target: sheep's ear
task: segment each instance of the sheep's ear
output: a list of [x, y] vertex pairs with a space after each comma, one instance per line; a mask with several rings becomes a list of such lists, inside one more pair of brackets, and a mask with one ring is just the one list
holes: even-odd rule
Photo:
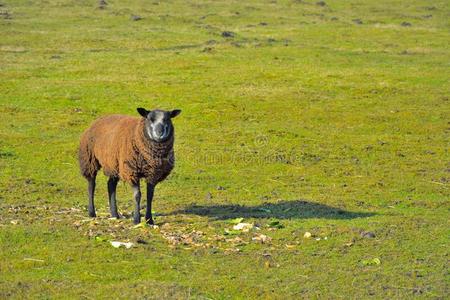
[[170, 114], [170, 117], [173, 118], [180, 114], [181, 112], [181, 110], [177, 109], [173, 110], [172, 110]]
[[142, 107], [138, 108], [137, 109], [138, 113], [143, 117], [146, 118], [149, 113], [149, 111], [148, 111], [144, 108], [140, 108]]

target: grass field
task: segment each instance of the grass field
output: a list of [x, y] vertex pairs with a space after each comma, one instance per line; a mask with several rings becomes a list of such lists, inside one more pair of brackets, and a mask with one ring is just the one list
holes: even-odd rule
[[[449, 293], [449, 149], [450, 5], [448, 1], [327, 0], [225, 1], [105, 1], [46, 1], [0, 0], [0, 299], [109, 298], [154, 299], [276, 299], [447, 298]], [[157, 227], [134, 226], [129, 216], [133, 209], [131, 188], [122, 182], [118, 187], [118, 204], [123, 220], [109, 220], [105, 176], [98, 176], [96, 199], [99, 218], [88, 219], [86, 182], [79, 174], [76, 155], [79, 137], [94, 119], [113, 112], [137, 116], [136, 107], [183, 109], [175, 120], [177, 165], [171, 176], [157, 187], [154, 204]], [[257, 226], [245, 233], [231, 229], [239, 220]], [[111, 247], [110, 241], [134, 242], [132, 249]]]

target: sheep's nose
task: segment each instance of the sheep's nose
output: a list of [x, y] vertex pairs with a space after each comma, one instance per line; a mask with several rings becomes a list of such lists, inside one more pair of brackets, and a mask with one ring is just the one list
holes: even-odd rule
[[164, 127], [160, 124], [159, 124], [155, 126], [154, 132], [157, 137], [162, 137], [164, 132]]

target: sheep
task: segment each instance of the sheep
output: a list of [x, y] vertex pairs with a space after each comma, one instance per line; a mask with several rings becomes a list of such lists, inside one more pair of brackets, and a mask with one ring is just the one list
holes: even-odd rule
[[145, 178], [147, 186], [147, 202], [145, 218], [146, 223], [153, 225], [152, 210], [152, 201], [156, 184], [164, 180], [170, 173], [174, 166], [174, 129], [171, 119], [180, 114], [181, 110], [177, 109], [170, 111], [166, 111], [157, 109], [149, 111], [144, 108], [137, 108], [138, 113], [143, 117], [139, 118], [123, 115], [110, 115], [97, 119], [81, 136], [78, 156], [81, 174], [88, 180], [88, 212], [90, 217], [96, 217], [94, 202], [94, 195], [97, 172], [102, 168], [105, 175], [109, 177], [107, 185], [108, 189], [110, 212], [112, 217], [119, 218], [116, 201], [116, 187], [120, 179], [130, 184], [132, 188], [135, 203], [134, 218], [134, 223], [139, 224], [141, 219], [140, 208], [141, 193], [140, 188], [140, 179]]

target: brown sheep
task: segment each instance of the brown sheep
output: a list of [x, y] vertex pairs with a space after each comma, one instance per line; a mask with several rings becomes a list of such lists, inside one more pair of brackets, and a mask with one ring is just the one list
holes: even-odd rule
[[96, 217], [94, 202], [95, 181], [98, 170], [103, 167], [104, 174], [109, 177], [108, 184], [109, 204], [112, 217], [119, 218], [116, 202], [116, 189], [119, 179], [131, 184], [135, 202], [134, 223], [140, 223], [140, 202], [141, 198], [140, 179], [145, 178], [147, 185], [147, 203], [145, 219], [147, 223], [154, 224], [152, 217], [152, 202], [155, 186], [169, 175], [174, 166], [174, 153], [173, 149], [174, 137], [174, 129], [171, 119], [177, 116], [182, 111], [178, 110], [169, 111], [157, 110], [149, 111], [143, 108], [136, 109], [143, 118], [138, 118], [122, 115], [112, 115], [103, 117], [95, 121], [82, 135], [79, 150], [79, 161], [81, 173], [88, 181], [89, 217]]

